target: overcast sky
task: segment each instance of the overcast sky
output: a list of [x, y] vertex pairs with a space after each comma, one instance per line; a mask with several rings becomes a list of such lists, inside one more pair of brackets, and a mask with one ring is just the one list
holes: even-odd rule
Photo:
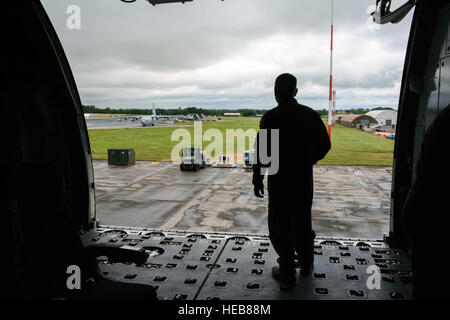
[[[270, 108], [274, 106], [273, 83], [276, 76], [286, 71], [298, 77], [299, 101], [316, 109], [328, 108], [328, 96], [330, 29], [330, 0], [196, 0], [182, 4], [168, 4], [153, 6], [142, 0], [129, 4], [116, 0], [42, 0], [60, 38], [72, 68], [83, 104], [94, 104], [101, 107], [124, 108], [150, 108], [154, 102], [157, 108], [197, 106], [207, 108]], [[370, 9], [376, 0], [334, 0], [334, 88], [337, 92], [337, 108], [387, 106], [397, 108], [404, 58], [413, 11], [400, 23], [377, 26], [368, 22]], [[78, 5], [81, 11], [81, 28], [71, 30], [65, 25], [69, 15], [66, 11], [70, 5]], [[397, 0], [396, 6], [402, 4], [405, 0]]]

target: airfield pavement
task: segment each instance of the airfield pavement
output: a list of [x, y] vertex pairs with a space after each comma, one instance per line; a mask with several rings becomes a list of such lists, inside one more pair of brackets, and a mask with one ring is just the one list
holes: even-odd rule
[[[143, 126], [140, 120], [131, 121], [131, 119], [118, 121], [118, 117], [102, 117], [98, 118], [90, 118], [86, 119], [86, 125], [88, 129], [114, 129], [135, 128], [142, 128]], [[157, 122], [155, 126], [148, 126], [145, 128], [169, 127], [179, 127], [183, 125], [177, 124], [167, 123], [163, 121]]]
[[137, 120], [138, 121], [125, 120], [119, 121], [118, 118], [108, 117], [104, 117], [102, 118], [96, 118], [86, 119], [86, 125], [88, 129], [108, 129], [131, 128], [135, 128], [142, 127], [141, 121]]
[[[241, 168], [216, 168], [208, 167], [199, 171], [180, 171], [179, 166], [171, 162], [138, 161], [135, 165], [127, 166], [108, 165], [106, 160], [93, 160], [96, 187], [97, 209], [97, 218], [102, 225], [127, 226], [194, 231], [205, 231], [268, 234], [267, 223], [267, 196], [263, 199], [255, 198], [251, 183], [251, 172]], [[314, 180], [315, 188], [313, 208], [313, 227], [317, 234], [327, 236], [366, 239], [382, 239], [383, 235], [389, 232], [389, 216], [392, 167], [331, 166], [318, 164], [314, 168]]]

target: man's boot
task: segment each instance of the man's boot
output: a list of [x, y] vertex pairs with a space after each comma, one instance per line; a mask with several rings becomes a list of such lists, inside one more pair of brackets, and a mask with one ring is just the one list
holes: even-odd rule
[[303, 256], [299, 254], [300, 258], [300, 272], [301, 276], [307, 276], [312, 273], [312, 272], [314, 265], [314, 240], [316, 236], [315, 232], [311, 230], [311, 234], [309, 240], [308, 238], [308, 243], [307, 247], [303, 248]]
[[280, 290], [284, 291], [287, 290], [291, 290], [296, 286], [295, 269], [294, 267], [292, 272], [284, 272], [280, 271], [283, 270], [278, 266], [274, 266], [272, 269], [272, 276], [277, 280], [280, 282]]
[[300, 264], [300, 275], [303, 276], [307, 276], [311, 274], [314, 267], [314, 263], [310, 263], [306, 264]]

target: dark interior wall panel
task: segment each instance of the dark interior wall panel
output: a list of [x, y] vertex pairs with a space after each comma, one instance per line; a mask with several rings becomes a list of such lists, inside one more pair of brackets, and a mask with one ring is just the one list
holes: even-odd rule
[[439, 104], [438, 113], [443, 110], [446, 106], [450, 104], [450, 57], [446, 57], [442, 59], [441, 58], [440, 69], [440, 79], [439, 100]]
[[414, 146], [413, 169], [412, 179], [414, 182], [416, 175], [416, 167], [417, 161], [424, 135], [426, 131], [441, 110], [450, 103], [450, 90], [449, 86], [450, 75], [448, 70], [450, 62], [448, 59], [450, 43], [448, 39], [449, 35], [448, 32], [450, 24], [450, 5], [446, 5], [439, 14], [436, 20], [435, 30], [429, 51], [422, 83], [422, 90], [418, 110], [414, 141]]

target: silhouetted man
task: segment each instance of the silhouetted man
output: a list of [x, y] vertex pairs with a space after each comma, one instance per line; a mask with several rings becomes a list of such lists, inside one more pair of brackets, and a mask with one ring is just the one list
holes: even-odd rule
[[[424, 137], [416, 168], [417, 177], [409, 192], [403, 208], [402, 217], [405, 230], [412, 252], [413, 286], [413, 298], [418, 299], [449, 299], [450, 278], [446, 275], [446, 271], [440, 276], [439, 270], [446, 270], [446, 265], [445, 261], [448, 256], [448, 232], [450, 225], [449, 205], [450, 185], [450, 104], [445, 109], [440, 112], [428, 129]], [[435, 273], [439, 274], [438, 278], [435, 278]]]
[[[268, 149], [273, 151], [274, 141], [270, 140], [271, 132], [277, 128], [279, 133], [278, 171], [274, 173], [269, 170], [268, 181], [269, 203], [269, 213], [268, 220], [270, 239], [279, 257], [278, 261], [279, 265], [274, 267], [271, 274], [281, 282], [281, 289], [290, 289], [296, 284], [294, 259], [296, 251], [300, 259], [301, 275], [309, 275], [313, 266], [313, 249], [315, 233], [312, 229], [311, 210], [313, 195], [313, 165], [325, 156], [331, 147], [330, 140], [325, 126], [317, 112], [306, 106], [297, 103], [295, 97], [298, 91], [296, 78], [290, 74], [286, 73], [278, 76], [275, 82], [274, 92], [278, 106], [265, 113], [260, 122], [260, 129], [257, 139], [257, 153], [261, 154], [260, 148], [263, 137], [262, 132], [266, 131], [269, 143]], [[265, 167], [261, 157], [256, 154], [257, 161], [253, 166], [253, 178], [254, 192], [257, 197], [263, 197], [264, 191], [263, 182]], [[269, 157], [277, 156], [274, 151]]]

